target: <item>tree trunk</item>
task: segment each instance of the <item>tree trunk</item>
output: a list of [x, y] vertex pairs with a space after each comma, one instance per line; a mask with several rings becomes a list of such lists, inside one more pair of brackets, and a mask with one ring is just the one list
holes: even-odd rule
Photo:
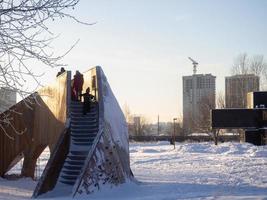
[[214, 143], [216, 145], [218, 145], [218, 140], [219, 130], [212, 130]]
[[218, 145], [218, 136], [216, 134], [214, 137], [214, 144], [217, 145]]

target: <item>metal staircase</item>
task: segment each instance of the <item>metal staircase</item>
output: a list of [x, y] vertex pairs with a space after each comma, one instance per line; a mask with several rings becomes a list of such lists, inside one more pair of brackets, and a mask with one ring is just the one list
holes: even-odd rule
[[90, 112], [85, 115], [84, 116], [82, 111], [83, 107], [82, 102], [76, 102], [72, 101], [71, 104], [71, 141], [70, 145], [69, 152], [65, 161], [62, 169], [59, 176], [59, 182], [65, 184], [70, 185], [74, 185], [77, 179], [81, 172], [81, 170], [84, 165], [85, 160], [88, 154], [96, 136], [98, 131], [98, 107], [97, 103], [92, 103]]

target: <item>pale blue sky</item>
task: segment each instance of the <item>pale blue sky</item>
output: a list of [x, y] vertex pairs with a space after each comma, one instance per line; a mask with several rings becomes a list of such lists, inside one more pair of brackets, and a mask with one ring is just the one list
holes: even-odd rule
[[[65, 50], [79, 38], [80, 42], [63, 61], [70, 66], [66, 69], [84, 71], [91, 66], [98, 65], [102, 66], [112, 88], [121, 106], [127, 103], [133, 113], [146, 115], [152, 121], [156, 121], [158, 113], [162, 121], [171, 121], [173, 117], [180, 117], [182, 112], [182, 76], [192, 74], [192, 64], [186, 57], [190, 56], [199, 62], [198, 73], [211, 73], [217, 77], [217, 91], [224, 90], [224, 76], [229, 75], [234, 56], [247, 51], [248, 55], [262, 54], [267, 58], [267, 1], [253, 0], [230, 0], [226, 1], [218, 0], [132, 0], [82, 0], [72, 12], [79, 20], [98, 23], [92, 26], [85, 26], [73, 23], [69, 20], [60, 20], [50, 27], [56, 33], [61, 33], [60, 37], [54, 45], [55, 51], [59, 53]], [[48, 70], [43, 79], [45, 83], [52, 80], [57, 70]]]

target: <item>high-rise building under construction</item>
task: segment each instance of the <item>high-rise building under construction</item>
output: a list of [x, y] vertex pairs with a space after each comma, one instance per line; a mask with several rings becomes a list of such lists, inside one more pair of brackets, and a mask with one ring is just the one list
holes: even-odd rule
[[[188, 133], [196, 131], [200, 131], [204, 126], [208, 126], [208, 123], [210, 120], [209, 110], [215, 108], [215, 83], [216, 77], [211, 74], [194, 74], [190, 76], [183, 76], [183, 127], [186, 133]], [[203, 124], [202, 117], [206, 118], [205, 121], [206, 124]]]

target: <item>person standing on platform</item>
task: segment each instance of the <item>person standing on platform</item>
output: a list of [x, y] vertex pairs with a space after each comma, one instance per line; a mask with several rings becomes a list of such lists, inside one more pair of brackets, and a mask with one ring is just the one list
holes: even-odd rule
[[64, 73], [65, 71], [64, 67], [61, 67], [61, 70], [57, 73], [56, 77], [57, 77]]
[[84, 79], [83, 81], [83, 76], [77, 69], [75, 76], [74, 74], [73, 88], [75, 92], [74, 91], [75, 95], [75, 100], [78, 101], [80, 100], [80, 97], [82, 90]]
[[79, 87], [77, 93], [78, 97], [78, 101], [81, 101], [81, 97], [84, 81], [83, 74], [79, 73]]

